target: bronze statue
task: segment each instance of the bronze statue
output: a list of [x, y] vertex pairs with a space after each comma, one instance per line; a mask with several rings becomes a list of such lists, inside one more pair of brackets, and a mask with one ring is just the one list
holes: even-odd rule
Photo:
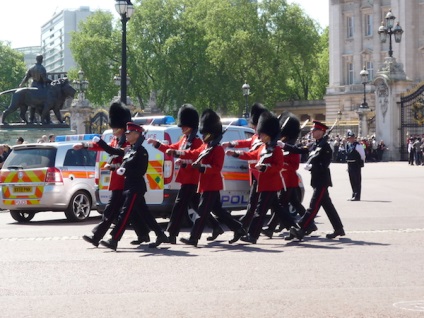
[[[35, 124], [35, 111], [40, 115], [42, 124], [51, 124], [50, 115], [50, 111], [52, 109], [59, 123], [64, 123], [60, 112], [66, 99], [74, 97], [76, 91], [70, 84], [67, 78], [52, 81], [50, 85], [43, 89], [32, 87], [13, 89], [0, 93], [0, 95], [8, 93], [13, 93], [10, 105], [3, 113], [2, 118], [2, 123], [7, 124], [6, 119], [9, 114], [15, 112], [19, 107], [20, 111], [20, 118], [27, 124]], [[30, 117], [28, 122], [26, 114], [28, 108], [30, 111]]]
[[28, 69], [25, 76], [19, 86], [19, 87], [23, 87], [28, 81], [31, 77], [32, 78], [32, 82], [31, 87], [35, 87], [41, 89], [45, 88], [51, 81], [47, 76], [47, 73], [45, 68], [42, 64], [43, 59], [43, 55], [37, 55], [36, 58], [36, 62], [32, 67]]

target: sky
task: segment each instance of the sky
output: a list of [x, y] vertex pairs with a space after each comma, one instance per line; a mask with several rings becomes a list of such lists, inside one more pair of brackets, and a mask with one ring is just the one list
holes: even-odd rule
[[[117, 19], [119, 17], [114, 8], [115, 0], [21, 0], [15, 3], [9, 0], [1, 2], [0, 35], [0, 41], [10, 42], [12, 48], [16, 48], [28, 46], [40, 46], [41, 26], [49, 20], [54, 14], [59, 12], [64, 9], [76, 9], [82, 6], [89, 6], [91, 10], [102, 9], [112, 12]], [[289, 3], [298, 3], [310, 17], [319, 22], [322, 27], [328, 26], [329, 6], [329, 0], [288, 0]], [[20, 8], [16, 8], [14, 4], [19, 4]]]

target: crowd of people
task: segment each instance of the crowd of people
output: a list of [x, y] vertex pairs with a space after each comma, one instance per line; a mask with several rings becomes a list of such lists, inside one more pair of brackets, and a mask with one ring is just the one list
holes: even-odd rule
[[417, 135], [418, 136], [411, 136], [407, 139], [408, 161], [409, 165], [418, 165], [416, 166], [424, 165], [423, 157], [424, 149], [424, 143], [421, 137]]
[[[126, 227], [131, 224], [138, 238], [130, 243], [136, 245], [150, 242], [149, 232], [154, 231], [157, 239], [147, 246], [155, 248], [162, 244], [176, 244], [182, 221], [190, 208], [196, 211], [197, 215], [193, 222], [189, 237], [180, 237], [179, 242], [196, 247], [199, 243], [205, 226], [212, 226], [212, 232], [206, 241], [213, 241], [224, 232], [223, 224], [234, 233], [228, 243], [233, 244], [240, 241], [255, 245], [261, 234], [270, 238], [277, 229], [289, 231], [284, 240], [302, 239], [317, 230], [314, 220], [322, 205], [335, 231], [326, 235], [329, 240], [345, 234], [343, 224], [329, 196], [328, 187], [332, 186], [330, 168], [334, 153], [328, 141], [331, 129], [321, 122], [314, 121], [311, 131], [312, 143], [304, 147], [296, 142], [301, 130], [299, 120], [293, 114], [286, 112], [277, 117], [261, 104], [255, 102], [250, 111], [250, 125], [256, 131], [251, 138], [221, 143], [223, 132], [221, 120], [218, 114], [211, 109], [204, 110], [200, 117], [193, 105], [185, 104], [178, 111], [178, 124], [184, 136], [175, 144], [168, 144], [156, 139], [148, 139], [144, 145], [144, 128], [131, 122], [127, 108], [120, 103], [113, 103], [109, 111], [109, 123], [113, 131], [114, 138], [109, 145], [101, 139], [75, 144], [74, 149], [85, 148], [96, 151], [103, 150], [110, 154], [110, 162], [104, 167], [110, 170], [111, 177], [110, 188], [112, 194], [104, 212], [102, 220], [93, 230], [93, 235], [84, 235], [83, 239], [96, 247], [102, 245], [116, 251]], [[179, 167], [175, 181], [181, 184], [166, 230], [162, 229], [156, 222], [144, 200], [146, 189], [144, 178], [148, 163], [148, 153], [145, 147], [153, 147], [176, 158], [175, 162]], [[225, 155], [248, 161], [251, 188], [246, 214], [238, 220], [222, 207], [220, 192], [223, 188], [222, 169]], [[310, 171], [313, 194], [308, 209], [304, 207], [297, 197], [296, 171], [299, 167], [301, 155], [307, 156], [307, 166]], [[265, 215], [270, 208], [272, 212], [271, 219], [265, 227]], [[109, 239], [103, 239], [113, 222], [117, 223], [111, 230]], [[290, 213], [289, 204], [295, 207], [299, 218]], [[356, 156], [351, 155], [349, 160], [354, 163]]]
[[[388, 149], [386, 145], [383, 140], [378, 141], [374, 135], [365, 137], [358, 136], [356, 139], [361, 144], [364, 149], [365, 155], [365, 162], [379, 162], [384, 161], [384, 153]], [[339, 134], [330, 134], [329, 139], [329, 143], [331, 147], [333, 152], [332, 163], [346, 163], [346, 157], [347, 137]], [[300, 139], [299, 143], [306, 146], [312, 143], [312, 139], [310, 134], [308, 133]], [[305, 162], [307, 160], [307, 156], [305, 154], [302, 158], [302, 162]]]

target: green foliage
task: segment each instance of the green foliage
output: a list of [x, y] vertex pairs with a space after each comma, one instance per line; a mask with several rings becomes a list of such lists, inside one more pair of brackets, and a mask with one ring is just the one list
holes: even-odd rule
[[[258, 3], [246, 0], [134, 0], [135, 11], [127, 25], [128, 73], [131, 79], [129, 94], [142, 108], [148, 104], [152, 91], [156, 98], [156, 106], [168, 113], [174, 113], [182, 103], [191, 103], [201, 110], [211, 107], [228, 116], [239, 116], [243, 113], [245, 102], [241, 88], [245, 80], [251, 87], [250, 104], [258, 100], [272, 109], [279, 100], [322, 99], [328, 82], [328, 30], [322, 32], [317, 23], [307, 16], [297, 4], [290, 5], [284, 0], [265, 0]], [[83, 23], [80, 31], [73, 34], [71, 48], [77, 62], [84, 71], [90, 83], [88, 97], [92, 101], [101, 104], [109, 101], [118, 89], [111, 82], [120, 65], [121, 33], [121, 21], [116, 22], [117, 27], [113, 28], [112, 15], [98, 12]]]
[[[26, 72], [26, 67], [24, 61], [23, 54], [11, 48], [9, 44], [4, 42], [0, 41], [0, 92], [2, 92], [10, 89], [17, 88], [20, 83]], [[3, 111], [9, 105], [11, 94], [0, 95], [0, 111]]]

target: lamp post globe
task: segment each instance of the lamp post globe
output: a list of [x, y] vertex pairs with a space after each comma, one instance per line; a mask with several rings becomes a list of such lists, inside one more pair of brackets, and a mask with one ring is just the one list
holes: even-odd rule
[[115, 8], [117, 12], [121, 17], [122, 29], [121, 57], [122, 63], [121, 61], [120, 84], [121, 88], [120, 93], [120, 99], [122, 103], [127, 104], [127, 58], [126, 45], [127, 47], [126, 40], [126, 25], [130, 18], [134, 12], [134, 7], [130, 0], [116, 0], [115, 4]]
[[248, 118], [249, 117], [248, 104], [248, 97], [250, 93], [250, 85], [245, 82], [242, 87], [243, 95], [245, 98], [245, 111], [243, 115], [244, 118]]

